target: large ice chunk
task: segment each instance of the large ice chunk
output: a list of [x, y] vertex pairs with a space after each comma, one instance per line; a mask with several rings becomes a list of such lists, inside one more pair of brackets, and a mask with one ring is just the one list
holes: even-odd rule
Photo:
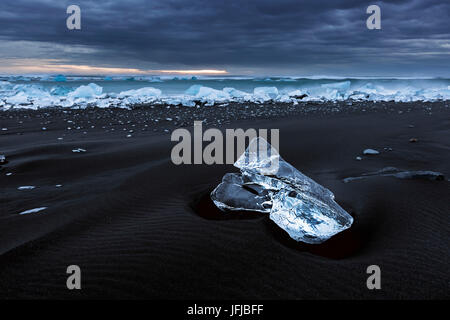
[[232, 98], [241, 99], [245, 99], [250, 100], [251, 98], [251, 94], [245, 92], [234, 88], [226, 87], [222, 90]]
[[196, 98], [205, 100], [218, 101], [226, 100], [230, 99], [230, 97], [228, 93], [224, 91], [218, 90], [212, 88], [199, 85], [194, 85], [187, 89], [185, 93], [188, 95], [193, 96]]
[[258, 88], [254, 88], [254, 97], [258, 100], [267, 101], [276, 99], [279, 94], [278, 89], [275, 87], [256, 87]]
[[[295, 240], [313, 244], [324, 242], [334, 235], [350, 227], [354, 219], [334, 201], [334, 194], [330, 191], [303, 174], [281, 158], [278, 151], [260, 137], [252, 140], [248, 148], [236, 162], [235, 166], [241, 170], [241, 174], [226, 175], [221, 184], [211, 193], [212, 201], [222, 210], [243, 210], [265, 212], [270, 212], [270, 219], [289, 234]], [[244, 188], [251, 186], [252, 192]]]
[[93, 98], [102, 94], [102, 92], [103, 88], [93, 83], [89, 83], [91, 84], [81, 86], [76, 89], [68, 94], [69, 97], [78, 98]]
[[160, 89], [158, 89], [151, 87], [145, 87], [143, 88], [130, 90], [121, 92], [118, 96], [119, 98], [132, 97], [137, 97], [135, 98], [144, 97], [153, 97], [157, 98], [161, 96], [162, 93]]

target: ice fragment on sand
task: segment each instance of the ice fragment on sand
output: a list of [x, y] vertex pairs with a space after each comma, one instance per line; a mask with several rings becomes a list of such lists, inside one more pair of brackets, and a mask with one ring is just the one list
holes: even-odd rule
[[78, 149], [73, 149], [72, 152], [75, 153], [79, 153], [86, 152], [86, 150], [81, 148], [76, 148]]
[[220, 210], [243, 210], [265, 212], [270, 212], [270, 219], [289, 234], [295, 240], [310, 243], [322, 243], [334, 235], [350, 227], [353, 222], [353, 218], [335, 202], [333, 193], [303, 174], [281, 158], [277, 151], [263, 138], [255, 138], [234, 165], [241, 170], [241, 174], [227, 174], [220, 185], [211, 193], [211, 198]]
[[375, 155], [379, 154], [379, 151], [372, 149], [365, 149], [363, 152], [364, 155]]
[[353, 181], [360, 180], [372, 177], [380, 176], [385, 177], [392, 177], [400, 179], [418, 179], [423, 180], [442, 181], [446, 179], [443, 174], [439, 172], [429, 171], [419, 170], [421, 171], [402, 171], [394, 167], [387, 167], [380, 170], [373, 172], [365, 173], [360, 176], [344, 178], [342, 182], [348, 183]]
[[35, 189], [35, 186], [22, 186], [18, 187], [18, 190], [31, 190]]
[[19, 215], [23, 215], [32, 213], [36, 213], [44, 210], [48, 208], [46, 207], [39, 207], [41, 208], [36, 208], [24, 211], [20, 213], [19, 214]]

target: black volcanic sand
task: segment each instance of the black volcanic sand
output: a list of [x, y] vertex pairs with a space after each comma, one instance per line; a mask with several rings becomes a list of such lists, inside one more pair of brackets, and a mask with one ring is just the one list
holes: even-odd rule
[[[424, 103], [342, 103], [333, 104], [300, 103], [296, 106], [281, 104], [254, 105], [231, 104], [227, 106], [191, 108], [159, 106], [141, 106], [130, 110], [110, 109], [16, 111], [0, 112], [0, 140], [0, 151], [9, 161], [0, 167], [0, 298], [94, 298], [261, 299], [409, 299], [450, 298], [449, 284], [450, 254], [450, 110], [448, 102]], [[208, 195], [225, 173], [238, 171], [231, 165], [173, 165], [170, 159], [170, 132], [177, 127], [193, 127], [193, 120], [204, 120], [204, 127], [237, 128], [280, 128], [280, 153], [285, 160], [335, 193], [336, 201], [356, 218], [353, 227], [321, 245], [308, 245], [294, 242], [264, 214], [222, 213], [213, 206]], [[444, 181], [402, 180], [390, 177], [379, 177], [343, 183], [343, 178], [381, 169], [390, 166], [405, 170], [432, 170], [445, 174]], [[66, 267], [75, 264], [82, 269], [82, 290], [66, 290]], [[380, 265], [382, 290], [371, 291], [366, 288], [366, 268], [371, 265]], [[379, 149], [380, 155], [361, 156], [365, 148]], [[23, 211], [39, 207], [49, 207], [39, 213], [19, 215]], [[26, 185], [36, 186], [34, 190], [17, 190]], [[87, 152], [73, 153], [75, 148], [83, 148]]]

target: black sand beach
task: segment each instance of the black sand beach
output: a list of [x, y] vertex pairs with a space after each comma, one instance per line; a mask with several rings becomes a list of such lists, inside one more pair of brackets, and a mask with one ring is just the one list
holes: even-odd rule
[[[25, 298], [101, 298], [243, 299], [450, 299], [450, 205], [450, 111], [449, 102], [430, 103], [393, 103], [349, 102], [316, 104], [312, 103], [251, 105], [233, 104], [222, 106], [194, 108], [158, 106], [140, 106], [131, 110], [111, 109], [13, 111], [0, 113], [0, 142], [0, 154], [4, 154], [8, 162], [0, 167], [0, 299]], [[320, 245], [303, 245], [292, 240], [264, 214], [228, 215], [216, 209], [207, 196], [227, 172], [237, 172], [232, 165], [174, 165], [170, 159], [171, 148], [170, 133], [177, 127], [192, 128], [194, 120], [204, 120], [204, 128], [280, 128], [280, 153], [283, 158], [305, 174], [334, 192], [337, 202], [355, 218], [353, 227]], [[385, 168], [394, 167], [404, 170], [430, 170], [444, 173], [443, 181], [376, 177], [345, 183], [342, 179]], [[66, 268], [74, 263], [82, 269], [82, 290], [69, 291], [66, 287]], [[382, 290], [371, 291], [366, 288], [366, 268], [371, 265], [379, 265], [382, 273]], [[366, 156], [361, 153], [368, 148], [379, 150], [380, 155]], [[23, 211], [41, 207], [48, 208], [38, 213], [19, 215]], [[34, 190], [17, 190], [21, 186], [35, 186]], [[75, 148], [82, 148], [87, 152], [73, 153]]]

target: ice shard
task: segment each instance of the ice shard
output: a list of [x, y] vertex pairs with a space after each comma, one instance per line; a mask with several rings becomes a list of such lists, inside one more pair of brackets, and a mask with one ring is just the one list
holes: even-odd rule
[[220, 185], [212, 192], [211, 197], [218, 208], [222, 210], [239, 210], [256, 211], [270, 213], [270, 219], [289, 234], [294, 240], [314, 244], [321, 243], [338, 233], [350, 227], [354, 219], [334, 201], [334, 194], [330, 191], [303, 174], [291, 165], [282, 159], [278, 152], [263, 138], [259, 137], [252, 140], [248, 147], [234, 165], [241, 170], [241, 174], [227, 174]]
[[374, 172], [365, 173], [360, 176], [352, 177], [348, 177], [342, 180], [345, 184], [353, 181], [360, 180], [373, 177], [392, 177], [400, 179], [409, 179], [413, 180], [415, 179], [435, 181], [442, 181], [446, 179], [443, 173], [433, 171], [425, 170], [427, 171], [422, 170], [418, 171], [403, 171], [398, 169], [394, 167], [386, 167]]
[[307, 192], [299, 192], [287, 189], [283, 189], [273, 196], [273, 205], [270, 214], [270, 219], [289, 234], [294, 240], [314, 244], [322, 243], [338, 233], [350, 227], [354, 219], [333, 200], [324, 198], [320, 195]]
[[267, 191], [259, 185], [251, 183], [246, 183], [242, 175], [233, 173], [228, 173], [223, 177], [222, 182], [211, 194], [211, 198], [217, 207], [222, 210], [239, 211], [251, 211], [269, 213], [271, 205], [272, 207], [271, 199]]

